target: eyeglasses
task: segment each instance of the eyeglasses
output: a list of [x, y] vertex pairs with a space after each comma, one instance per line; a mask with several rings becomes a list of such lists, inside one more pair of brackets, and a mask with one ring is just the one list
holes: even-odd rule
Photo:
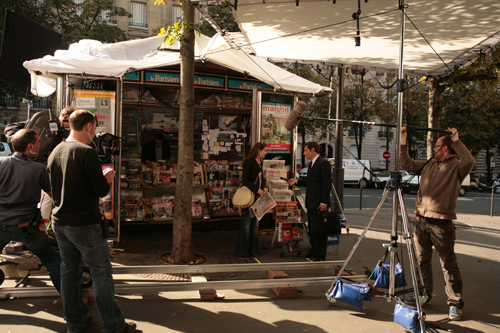
[[442, 147], [444, 145], [435, 145], [434, 147], [436, 148], [437, 147]]

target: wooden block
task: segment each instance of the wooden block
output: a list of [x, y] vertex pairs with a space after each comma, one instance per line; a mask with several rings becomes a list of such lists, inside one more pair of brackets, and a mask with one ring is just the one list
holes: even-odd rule
[[270, 270], [265, 272], [265, 275], [267, 279], [277, 279], [288, 278], [289, 276], [285, 272], [276, 270]]
[[296, 287], [277, 287], [279, 288], [274, 288], [272, 289], [276, 294], [279, 298], [293, 298], [297, 297], [297, 291], [298, 291]]
[[200, 300], [214, 300], [216, 295], [215, 294], [212, 294], [208, 295], [200, 295]]
[[216, 290], [214, 289], [210, 289], [211, 288], [207, 289], [202, 289], [198, 290], [198, 293], [201, 295], [214, 295], [216, 294]]

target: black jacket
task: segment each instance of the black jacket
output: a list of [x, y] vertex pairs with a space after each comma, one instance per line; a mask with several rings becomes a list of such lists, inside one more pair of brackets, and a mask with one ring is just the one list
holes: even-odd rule
[[306, 205], [307, 209], [317, 209], [322, 202], [330, 206], [330, 194], [332, 186], [331, 171], [331, 166], [328, 161], [320, 156], [319, 155], [312, 168], [309, 168], [306, 180], [297, 182], [299, 186], [306, 186]]
[[244, 161], [243, 166], [242, 184], [247, 187], [256, 194], [260, 188], [263, 188], [262, 183], [259, 189], [259, 181], [255, 179], [257, 179], [259, 174], [262, 170], [257, 160], [253, 158], [249, 158]]
[[[141, 161], [144, 162], [148, 160], [152, 162], [156, 162], [157, 161], [156, 156], [156, 148], [155, 144], [154, 139], [147, 142], [142, 146], [141, 157]], [[168, 160], [170, 159], [170, 148], [169, 144], [167, 140], [163, 140], [162, 149], [162, 158]]]

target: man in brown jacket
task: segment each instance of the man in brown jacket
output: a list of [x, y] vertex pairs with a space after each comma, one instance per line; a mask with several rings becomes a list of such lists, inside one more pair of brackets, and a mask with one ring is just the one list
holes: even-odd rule
[[[415, 241], [418, 252], [419, 265], [422, 273], [424, 286], [429, 297], [425, 303], [430, 305], [433, 291], [432, 260], [432, 247], [434, 246], [440, 258], [445, 281], [445, 290], [448, 297], [448, 304], [450, 308], [448, 316], [450, 320], [460, 320], [464, 303], [462, 299], [462, 281], [454, 249], [455, 237], [455, 230], [452, 220], [456, 218], [456, 205], [461, 183], [470, 172], [475, 162], [474, 158], [464, 144], [460, 141], [457, 130], [448, 128], [449, 134], [438, 139], [434, 147], [434, 159], [428, 162], [412, 160], [408, 155], [406, 143], [407, 133], [405, 126], [401, 130], [401, 150], [400, 154], [401, 168], [411, 172], [421, 171], [420, 187], [416, 199]], [[416, 299], [412, 296], [405, 301], [409, 304], [414, 304]]]

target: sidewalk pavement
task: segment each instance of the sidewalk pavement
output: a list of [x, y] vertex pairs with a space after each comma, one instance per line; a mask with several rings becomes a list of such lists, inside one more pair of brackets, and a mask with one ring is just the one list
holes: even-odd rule
[[[364, 309], [360, 311], [342, 302], [333, 307], [329, 305], [324, 295], [329, 286], [302, 287], [296, 298], [278, 298], [272, 289], [216, 290], [226, 298], [212, 301], [201, 301], [196, 291], [165, 292], [148, 295], [116, 295], [117, 302], [127, 320], [137, 323], [138, 329], [148, 333], [163, 332], [349, 332], [405, 332], [402, 327], [393, 322], [394, 304], [379, 296], [364, 304]], [[498, 278], [500, 274], [500, 218], [481, 215], [459, 214], [457, 222], [457, 235], [456, 250], [464, 284], [463, 296], [465, 303], [463, 319], [454, 323], [447, 318], [448, 310], [439, 260], [435, 254], [433, 260], [435, 287], [432, 305], [425, 307], [426, 323], [438, 324], [443, 329], [455, 332], [500, 332], [500, 308], [497, 303], [499, 296]], [[5, 299], [0, 302], [0, 332], [66, 332], [60, 297]], [[116, 247], [125, 250], [112, 256], [114, 265], [161, 265], [160, 255], [171, 251], [172, 233], [164, 226], [158, 225], [151, 227], [125, 227], [122, 232], [122, 240]], [[349, 263], [356, 273], [363, 274], [367, 266], [371, 271], [385, 252], [381, 244], [389, 242], [391, 226], [392, 208], [382, 208]], [[194, 252], [206, 258], [206, 264], [236, 264], [256, 263], [256, 259], [236, 257], [233, 252], [237, 231], [193, 232]], [[337, 251], [332, 245], [328, 249], [327, 260], [342, 260], [346, 258], [373, 214], [374, 209], [346, 210], [346, 215], [350, 228], [349, 235], [344, 228]], [[307, 260], [294, 254], [281, 256], [285, 249], [278, 243], [271, 249], [272, 235], [264, 233], [259, 236], [261, 251], [258, 261], [263, 263], [278, 262], [301, 262]], [[150, 278], [171, 281], [183, 281], [184, 275], [143, 275], [115, 275], [116, 284], [138, 279]], [[226, 273], [206, 274], [211, 280], [228, 279], [246, 280], [264, 277], [264, 272], [250, 272], [234, 274]], [[325, 266], [325, 269], [286, 271], [291, 277], [334, 276], [334, 267]], [[95, 318], [89, 332], [100, 332], [100, 320], [94, 304], [90, 301], [90, 314]], [[411, 282], [406, 246], [401, 243], [402, 259], [407, 281]], [[31, 284], [38, 285], [49, 279], [45, 276], [42, 280], [38, 278], [29, 279]], [[307, 242], [302, 242], [293, 248], [294, 252], [303, 250]], [[0, 288], [14, 286], [15, 280], [6, 280]], [[428, 332], [440, 332], [434, 329]]]

